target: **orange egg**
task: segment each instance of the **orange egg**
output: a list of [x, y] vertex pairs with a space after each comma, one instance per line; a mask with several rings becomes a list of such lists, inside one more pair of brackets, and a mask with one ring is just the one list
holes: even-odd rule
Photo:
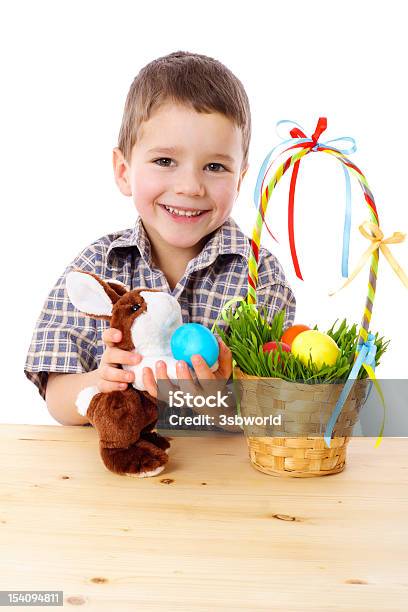
[[283, 342], [291, 346], [293, 341], [297, 335], [301, 333], [310, 329], [308, 326], [301, 324], [296, 324], [286, 329], [281, 338], [281, 342]]

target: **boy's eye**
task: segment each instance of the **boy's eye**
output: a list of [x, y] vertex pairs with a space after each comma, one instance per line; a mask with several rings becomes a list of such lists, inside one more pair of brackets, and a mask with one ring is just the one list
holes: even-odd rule
[[[171, 162], [172, 160], [168, 158], [160, 158], [153, 161], [155, 162], [153, 163], [157, 164], [159, 162], [165, 161], [166, 163], [167, 161]], [[169, 167], [166, 165], [164, 165], [164, 167]], [[161, 164], [159, 164], [157, 165], [161, 166]]]
[[[162, 164], [158, 162], [170, 162], [170, 164], [173, 160], [169, 158], [161, 158], [154, 160], [153, 164], [154, 163], [160, 166], [161, 167], [169, 167], [169, 164], [166, 163], [162, 165]], [[213, 162], [206, 165], [209, 167], [212, 166], [212, 171], [214, 171], [214, 167], [216, 167], [215, 172], [219, 172], [218, 168], [222, 168], [226, 170], [225, 166], [221, 165], [223, 164]]]
[[[211, 163], [207, 165], [209, 166], [213, 166], [213, 167], [215, 166], [221, 168], [223, 168], [225, 171], [225, 167], [222, 164], [218, 163]], [[218, 170], [217, 171], [218, 173]]]

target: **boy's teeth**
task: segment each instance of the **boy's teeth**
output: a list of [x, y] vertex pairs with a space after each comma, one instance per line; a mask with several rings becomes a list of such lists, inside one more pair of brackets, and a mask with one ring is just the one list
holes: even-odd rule
[[194, 212], [190, 211], [185, 211], [179, 210], [166, 206], [165, 205], [166, 210], [167, 210], [172, 213], [182, 216], [199, 216], [202, 212], [203, 211], [198, 211]]

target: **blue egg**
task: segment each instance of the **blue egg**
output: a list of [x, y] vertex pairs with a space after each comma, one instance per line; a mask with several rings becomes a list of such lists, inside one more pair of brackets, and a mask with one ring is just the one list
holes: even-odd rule
[[209, 329], [202, 325], [197, 323], [188, 323], [182, 325], [174, 331], [170, 340], [170, 345], [174, 359], [185, 361], [189, 366], [193, 368], [191, 357], [196, 354], [201, 355], [210, 368], [216, 363], [219, 353], [219, 346], [215, 336]]

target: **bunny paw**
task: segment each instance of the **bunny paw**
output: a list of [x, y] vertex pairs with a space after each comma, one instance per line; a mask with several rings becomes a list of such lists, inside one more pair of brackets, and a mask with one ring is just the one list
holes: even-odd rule
[[140, 478], [154, 476], [163, 471], [164, 467], [168, 460], [168, 456], [166, 452], [146, 440], [140, 439], [138, 441], [127, 448], [100, 448], [101, 455], [105, 465], [108, 469], [116, 473]]

